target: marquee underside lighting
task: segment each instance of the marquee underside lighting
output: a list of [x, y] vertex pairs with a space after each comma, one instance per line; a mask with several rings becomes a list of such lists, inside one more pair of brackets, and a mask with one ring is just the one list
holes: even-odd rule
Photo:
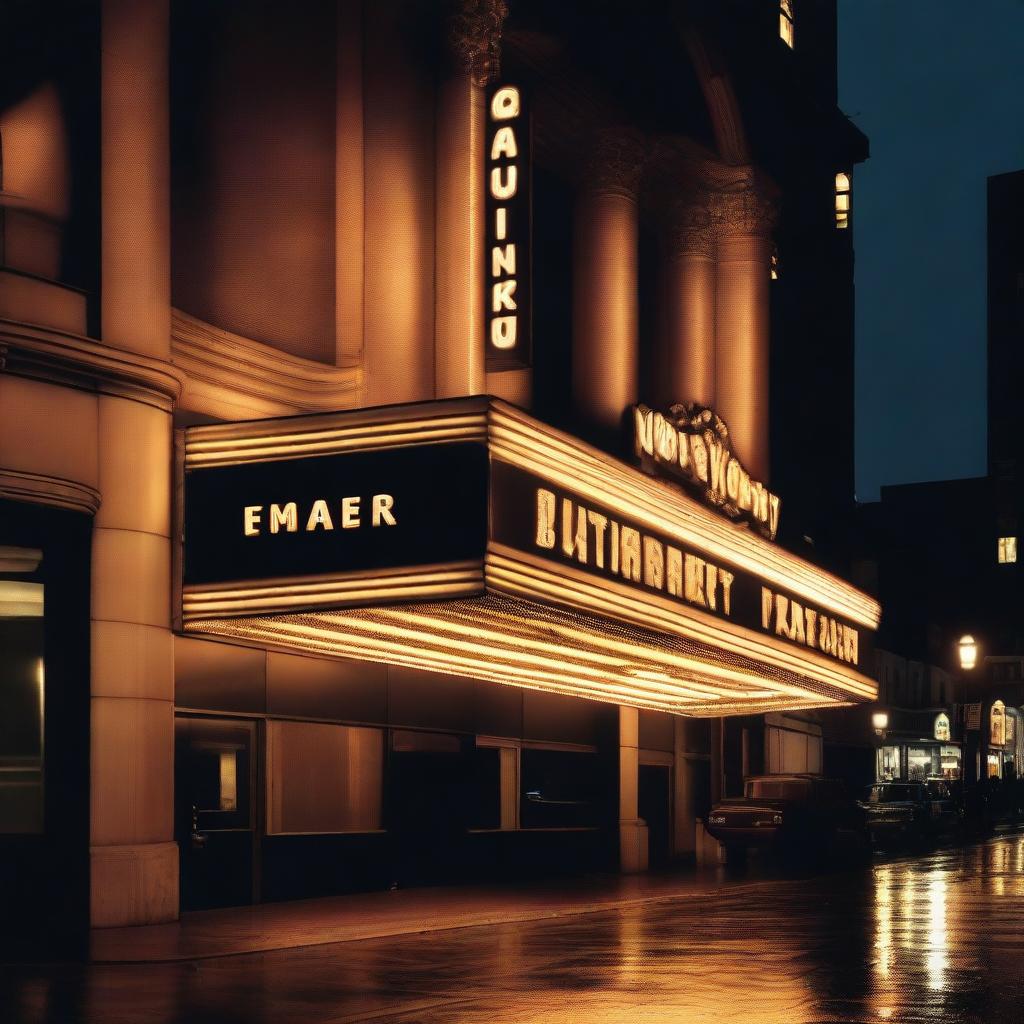
[[394, 664], [608, 702], [701, 717], [844, 705], [873, 698], [874, 684], [851, 671], [833, 670], [829, 679], [815, 678], [815, 664], [806, 675], [741, 653], [519, 599], [490, 596], [440, 602], [226, 619], [194, 619], [186, 626], [188, 633], [220, 636], [318, 654]]

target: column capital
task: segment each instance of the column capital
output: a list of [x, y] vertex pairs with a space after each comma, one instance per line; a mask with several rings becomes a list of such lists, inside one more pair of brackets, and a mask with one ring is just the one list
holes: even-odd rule
[[590, 192], [619, 194], [634, 199], [638, 193], [648, 156], [647, 147], [642, 133], [626, 127], [615, 127], [600, 131], [593, 138], [588, 156], [584, 163], [584, 188]]
[[713, 256], [715, 243], [716, 214], [710, 190], [696, 189], [677, 194], [668, 203], [665, 239], [667, 253], [670, 258], [684, 255]]
[[504, 23], [508, 13], [506, 0], [452, 0], [447, 25], [448, 45], [459, 66], [468, 71], [474, 84], [484, 88], [500, 74], [501, 45]]
[[769, 238], [777, 219], [777, 204], [763, 190], [755, 185], [746, 185], [739, 188], [711, 192], [710, 203], [714, 223], [719, 236], [749, 236]]

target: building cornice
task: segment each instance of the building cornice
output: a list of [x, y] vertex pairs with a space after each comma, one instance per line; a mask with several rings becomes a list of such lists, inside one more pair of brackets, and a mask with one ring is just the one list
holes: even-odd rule
[[363, 378], [362, 367], [356, 363], [344, 366], [335, 366], [297, 357], [215, 326], [177, 309], [172, 311], [171, 361], [183, 378], [182, 408], [226, 420], [245, 419], [352, 408], [359, 404]]
[[182, 391], [182, 378], [168, 362], [132, 352], [113, 348], [97, 340], [51, 328], [0, 318], [0, 371], [79, 389], [131, 399], [168, 411], [172, 410]]

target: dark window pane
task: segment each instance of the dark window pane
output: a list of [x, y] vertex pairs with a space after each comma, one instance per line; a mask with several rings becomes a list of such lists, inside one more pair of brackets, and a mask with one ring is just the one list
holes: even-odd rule
[[470, 828], [496, 829], [501, 827], [501, 777], [500, 750], [496, 748], [476, 747], [473, 752], [473, 803], [471, 814]]
[[522, 792], [521, 817], [522, 827], [587, 827], [600, 825], [600, 778], [597, 755], [592, 753], [523, 749], [521, 767]]

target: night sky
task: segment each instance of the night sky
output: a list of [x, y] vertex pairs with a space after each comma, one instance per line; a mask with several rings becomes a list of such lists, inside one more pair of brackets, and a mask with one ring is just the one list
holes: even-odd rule
[[839, 0], [839, 83], [841, 107], [870, 138], [871, 158], [854, 170], [853, 205], [857, 297], [856, 442], [856, 484], [858, 500], [877, 500], [879, 485], [985, 474], [986, 470], [986, 177], [1024, 167], [1024, 0]]

